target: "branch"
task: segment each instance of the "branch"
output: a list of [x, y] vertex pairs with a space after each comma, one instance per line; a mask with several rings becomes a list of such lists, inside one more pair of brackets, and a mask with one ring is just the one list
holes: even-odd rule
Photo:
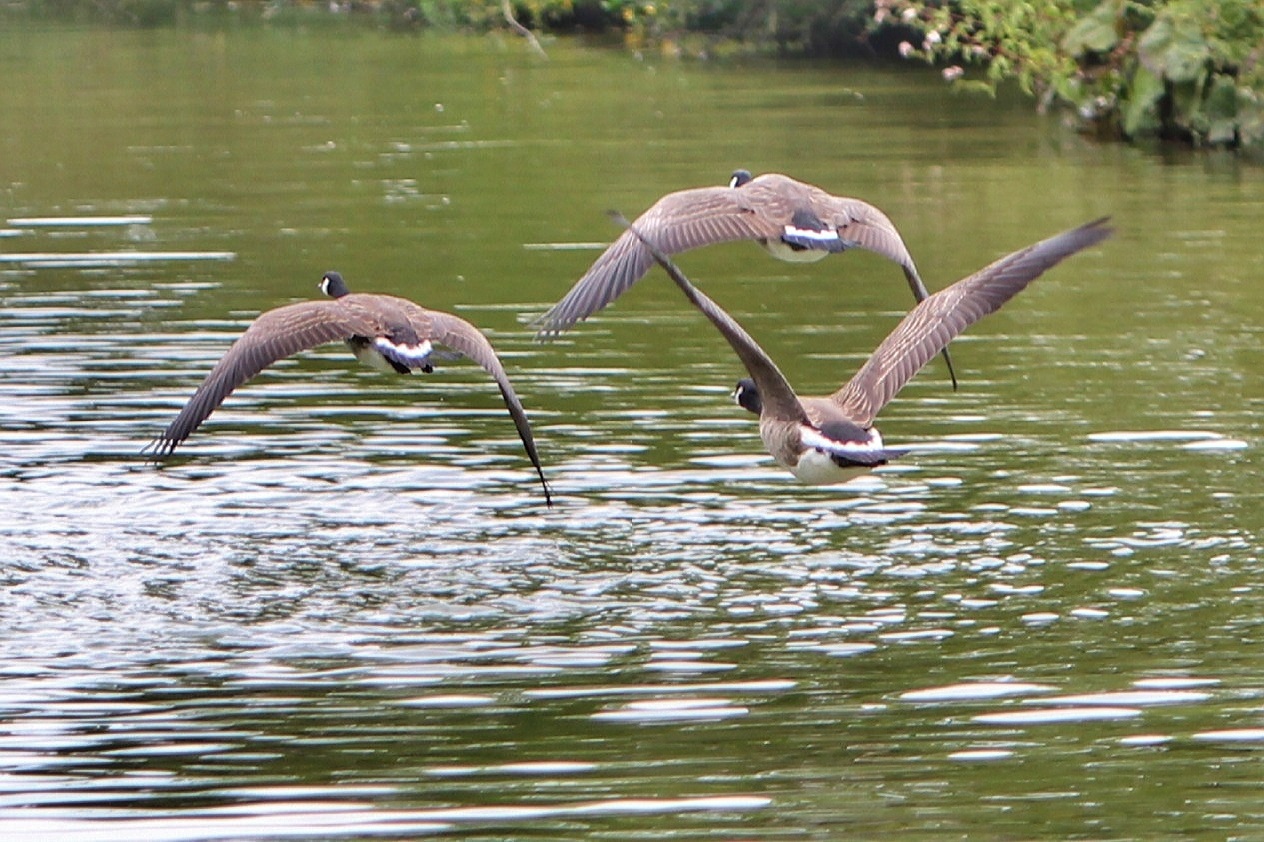
[[504, 17], [510, 28], [520, 35], [526, 38], [533, 50], [543, 59], [547, 61], [548, 57], [535, 35], [515, 18], [511, 6], [510, 0], [502, 0], [502, 9]]

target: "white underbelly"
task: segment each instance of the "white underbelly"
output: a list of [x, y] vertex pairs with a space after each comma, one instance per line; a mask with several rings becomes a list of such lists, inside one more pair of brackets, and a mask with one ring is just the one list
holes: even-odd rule
[[775, 258], [789, 262], [805, 263], [818, 261], [828, 256], [831, 252], [821, 249], [796, 249], [792, 248], [780, 239], [770, 239], [760, 241], [765, 250]]
[[790, 470], [798, 480], [806, 484], [817, 485], [826, 485], [844, 483], [868, 473], [871, 469], [865, 466], [852, 465], [845, 467], [840, 466], [827, 454], [815, 449], [809, 449], [801, 455], [796, 465], [790, 466]]
[[357, 359], [371, 368], [387, 373], [394, 374], [399, 373], [384, 356], [370, 345], [358, 345], [348, 341], [348, 346]]

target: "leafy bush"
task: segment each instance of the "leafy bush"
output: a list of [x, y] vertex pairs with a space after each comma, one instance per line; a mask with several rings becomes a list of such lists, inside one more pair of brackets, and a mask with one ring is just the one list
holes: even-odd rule
[[1250, 0], [1221, 0], [1210, 2], [1183, 0], [1152, 9], [1137, 3], [1105, 2], [1066, 35], [1065, 45], [1089, 72], [1081, 89], [1092, 97], [1090, 114], [1118, 121], [1126, 137], [1158, 136], [1185, 139], [1197, 143], [1264, 147], [1264, 7]]
[[[514, 16], [532, 29], [622, 29], [630, 44], [678, 39], [687, 32], [711, 46], [717, 41], [811, 55], [898, 54], [940, 63], [945, 77], [958, 87], [994, 92], [998, 84], [1012, 80], [1035, 98], [1041, 111], [1061, 102], [1072, 105], [1085, 124], [1102, 134], [1132, 139], [1154, 137], [1264, 151], [1264, 0], [842, 0], [508, 0]], [[273, 21], [355, 17], [395, 28], [433, 27], [482, 31], [506, 26], [505, 0], [0, 0], [0, 10], [36, 16], [150, 26], [191, 19], [212, 11]], [[980, 74], [967, 74], [962, 65], [981, 68]]]
[[[1035, 0], [1025, 3], [1005, 3], [988, 0], [958, 0], [945, 4], [891, 0], [878, 0], [879, 21], [886, 16], [919, 26], [924, 34], [921, 45], [906, 44], [903, 53], [933, 60], [978, 65], [984, 69], [983, 79], [959, 79], [955, 84], [991, 90], [1002, 80], [1016, 79], [1023, 89], [1037, 96], [1042, 109], [1059, 100], [1071, 104], [1086, 123], [1099, 130], [1132, 139], [1150, 137], [1182, 140], [1198, 145], [1240, 146], [1264, 151], [1264, 8], [1258, 0], [1105, 0], [1086, 10], [1072, 0]], [[945, 72], [949, 78], [961, 77], [960, 67], [953, 65]]]
[[781, 51], [812, 55], [835, 55], [870, 52], [866, 37], [872, 6], [871, 0], [659, 0], [603, 0], [603, 7], [628, 26], [633, 36], [641, 40], [651, 40], [685, 32], [699, 32], [743, 42], [753, 46], [772, 46]]

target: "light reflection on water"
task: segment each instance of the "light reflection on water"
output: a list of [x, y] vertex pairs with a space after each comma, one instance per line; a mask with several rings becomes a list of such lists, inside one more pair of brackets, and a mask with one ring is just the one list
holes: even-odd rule
[[[488, 124], [481, 81], [470, 92], [446, 91], [344, 134], [339, 98], [283, 104], [252, 90], [237, 130], [266, 129], [272, 164], [224, 173], [224, 138], [202, 162], [227, 194], [168, 169], [171, 193], [206, 200], [159, 201], [150, 182], [25, 197], [10, 219], [146, 214], [123, 225], [35, 225], [5, 238], [6, 250], [80, 255], [237, 253], [237, 260], [134, 261], [110, 266], [10, 260], [0, 272], [0, 510], [0, 622], [0, 819], [9, 835], [91, 839], [405, 837], [430, 833], [714, 835], [1163, 835], [1184, 827], [1258, 830], [1257, 576], [1261, 508], [1254, 478], [1258, 399], [1250, 393], [1260, 303], [1234, 277], [1252, 274], [1231, 236], [1186, 230], [1155, 244], [1172, 220], [1145, 215], [1145, 183], [1102, 184], [1101, 207], [1127, 209], [1117, 243], [1036, 287], [958, 347], [964, 390], [954, 395], [932, 367], [882, 415], [884, 435], [913, 451], [907, 459], [841, 489], [800, 488], [762, 454], [753, 422], [729, 401], [736, 368], [716, 336], [652, 280], [566, 338], [537, 346], [523, 321], [542, 311], [593, 253], [574, 249], [606, 234], [603, 207], [631, 209], [715, 164], [714, 148], [672, 134], [689, 163], [641, 166], [642, 140], [663, 135], [662, 118], [625, 113], [632, 139], [556, 144], [536, 125]], [[257, 312], [314, 291], [319, 272], [338, 265], [369, 288], [404, 293], [486, 325], [528, 407], [559, 505], [547, 511], [494, 386], [468, 364], [400, 380], [360, 370], [334, 345], [279, 365], [239, 391], [160, 469], [137, 456]], [[750, 250], [747, 260], [690, 254], [687, 270], [769, 342], [809, 393], [833, 388], [895, 320], [889, 269], [849, 255], [831, 272], [874, 272], [872, 292], [804, 280]], [[882, 159], [917, 195], [890, 188], [907, 237], [943, 259], [918, 258], [937, 287], [1007, 250], [1100, 211], [1072, 188], [1034, 221], [1012, 213], [976, 248], [973, 200], [987, 206], [991, 179], [1045, 191], [1040, 161], [975, 159], [927, 127], [951, 152], [925, 177], [922, 142]], [[733, 85], [779, 84], [774, 77], [684, 67], [662, 75], [765, 106], [732, 131], [749, 147], [717, 153], [793, 168], [774, 142], [786, 99]], [[124, 149], [148, 167], [202, 159], [204, 146], [134, 135]], [[698, 99], [652, 88], [653, 108], [690, 124]], [[577, 189], [533, 168], [524, 154], [566, 156]], [[1068, 147], [1055, 156], [1070, 179], [1107, 151]], [[572, 50], [567, 59], [603, 75], [610, 57]], [[493, 222], [509, 250], [469, 248]], [[1186, 206], [1203, 208], [1198, 179], [1173, 186]], [[440, 97], [444, 121], [456, 125], [421, 126]], [[626, 173], [608, 170], [614, 148], [630, 156]], [[542, 215], [532, 196], [566, 196]], [[276, 160], [277, 131], [298, 160]], [[1130, 158], [1153, 176], [1180, 171]], [[552, 76], [563, 108], [574, 89]], [[476, 278], [509, 278], [491, 293]], [[388, 287], [420, 273], [425, 285]]]

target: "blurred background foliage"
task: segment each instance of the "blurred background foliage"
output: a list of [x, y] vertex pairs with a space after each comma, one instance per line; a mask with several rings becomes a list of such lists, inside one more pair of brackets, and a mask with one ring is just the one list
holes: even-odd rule
[[375, 26], [393, 30], [447, 29], [483, 32], [508, 26], [507, 13], [536, 33], [585, 32], [612, 35], [630, 47], [699, 58], [738, 52], [875, 60], [921, 60], [936, 68], [956, 90], [994, 93], [1000, 84], [1018, 84], [1042, 111], [1061, 106], [1087, 130], [1104, 137], [1131, 140], [1159, 139], [1264, 152], [1264, 2], [1257, 0], [950, 0], [941, 3], [918, 0], [321, 0], [0, 0], [0, 16], [128, 26], [213, 25], [218, 21], [259, 20], [278, 25], [289, 23]]
[[[1071, 105], [1084, 125], [1104, 136], [1130, 139], [1159, 138], [1201, 146], [1214, 145], [1264, 151], [1264, 4], [1257, 0], [1103, 0], [1087, 3], [1068, 0], [1037, 0], [1021, 3], [961, 0], [948, 4], [878, 0], [884, 13], [921, 28], [921, 40], [904, 42], [903, 54], [947, 65], [945, 75], [960, 86], [993, 91], [998, 83], [1013, 79], [1045, 109], [1059, 103]], [[968, 75], [960, 65], [978, 68], [982, 77]]]

